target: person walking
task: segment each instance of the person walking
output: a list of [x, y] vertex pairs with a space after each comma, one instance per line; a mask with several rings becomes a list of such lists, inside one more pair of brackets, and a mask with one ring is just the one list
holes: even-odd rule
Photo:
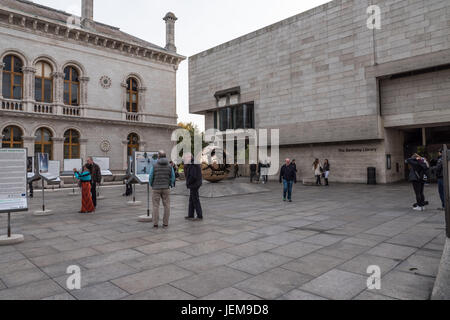
[[[202, 185], [202, 170], [200, 165], [194, 163], [194, 158], [192, 157], [190, 165], [186, 165], [185, 173], [186, 175], [186, 187], [190, 190], [189, 207], [188, 215], [186, 218], [187, 220], [196, 221], [203, 221], [203, 214], [202, 207], [200, 201], [199, 190]], [[195, 211], [197, 214], [197, 218], [195, 218]]]
[[319, 159], [316, 159], [313, 164], [313, 171], [316, 178], [316, 184], [317, 186], [321, 186], [322, 185], [321, 181], [321, 177], [323, 172], [323, 168], [320, 163]]
[[426, 201], [425, 203], [424, 188], [425, 182], [424, 177], [428, 169], [427, 165], [421, 156], [417, 154], [413, 154], [412, 158], [406, 160], [406, 162], [410, 167], [409, 180], [412, 184], [416, 197], [416, 202], [413, 206], [413, 210], [420, 211], [424, 211], [425, 209]]
[[234, 179], [239, 178], [239, 165], [236, 163], [234, 166]]
[[101, 170], [101, 168], [94, 162], [92, 157], [88, 157], [86, 166], [90, 173], [91, 177], [91, 189], [92, 201], [94, 205], [95, 209], [97, 206], [97, 184], [100, 184], [102, 179]]
[[170, 188], [175, 186], [175, 174], [172, 166], [171, 167], [164, 151], [159, 151], [158, 156], [158, 161], [150, 170], [149, 182], [152, 187], [153, 191], [152, 195], [153, 211], [153, 218], [154, 228], [159, 228], [159, 211], [161, 199], [162, 199], [164, 210], [163, 227], [166, 228], [169, 226], [170, 210]]
[[285, 160], [285, 164], [281, 167], [280, 173], [279, 182], [284, 184], [283, 185], [283, 201], [289, 200], [287, 201], [292, 202], [292, 196], [293, 184], [298, 182], [297, 181], [297, 176], [296, 178], [297, 172], [295, 166], [291, 164], [291, 162], [289, 158]]
[[325, 186], [329, 186], [329, 182], [330, 168], [330, 164], [328, 159], [325, 159], [323, 167], [325, 183]]
[[253, 161], [250, 165], [250, 182], [253, 183], [253, 181], [256, 177], [258, 168], [257, 163], [256, 165]]
[[431, 169], [435, 172], [438, 184], [438, 190], [441, 201], [442, 207], [438, 208], [438, 210], [445, 210], [445, 198], [444, 183], [443, 162], [443, 149], [440, 149], [439, 152], [439, 158], [438, 158], [436, 166], [435, 166]]
[[73, 170], [75, 175], [76, 179], [80, 180], [81, 184], [82, 196], [82, 204], [81, 211], [78, 213], [90, 213], [95, 212], [95, 207], [92, 200], [91, 187], [91, 181], [92, 179], [89, 170], [86, 165], [83, 168], [81, 173], [79, 173], [76, 168]]

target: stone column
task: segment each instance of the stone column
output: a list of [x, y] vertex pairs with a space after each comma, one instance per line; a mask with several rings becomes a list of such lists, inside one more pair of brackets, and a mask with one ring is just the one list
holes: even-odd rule
[[54, 72], [50, 75], [53, 77], [53, 102], [55, 106], [56, 110], [56, 114], [62, 114], [62, 107], [64, 103], [63, 99], [64, 85], [64, 80], [65, 74], [60, 72]]
[[141, 119], [139, 119], [143, 122], [145, 122], [145, 115], [143, 114], [147, 113], [146, 102], [146, 94], [147, 88], [145, 87], [140, 87], [139, 89], [138, 87], [139, 105], [138, 113], [141, 113]]
[[23, 136], [23, 145], [28, 151], [28, 156], [34, 156], [35, 152], [35, 143], [36, 137], [32, 136]]
[[122, 95], [121, 93], [122, 99], [122, 120], [126, 121], [126, 116], [127, 108], [126, 103], [127, 87], [127, 83], [123, 82], [121, 83], [121, 87]]
[[177, 50], [176, 46], [175, 45], [175, 23], [178, 19], [177, 18], [172, 12], [170, 12], [166, 14], [166, 15], [163, 19], [166, 23], [166, 46], [165, 48], [170, 51], [176, 52]]
[[82, 108], [81, 112], [81, 116], [84, 117], [87, 115], [86, 109], [88, 106], [88, 83], [90, 80], [90, 78], [88, 77], [80, 77], [80, 91], [81, 89], [80, 96], [80, 107]]
[[23, 73], [23, 95], [24, 107], [24, 111], [29, 112], [33, 112], [35, 99], [34, 94], [34, 85], [36, 69], [32, 67], [25, 67], [22, 69]]
[[80, 158], [84, 160], [82, 161], [86, 161], [88, 156], [87, 153], [87, 145], [88, 139], [80, 139]]
[[2, 84], [3, 80], [3, 69], [5, 66], [6, 65], [2, 62], [0, 62], [0, 99], [4, 98], [3, 97], [3, 91], [2, 87], [3, 88]]
[[128, 140], [124, 140], [122, 141], [123, 149], [123, 170], [127, 170], [127, 161], [128, 153], [127, 148], [128, 144]]
[[66, 139], [57, 137], [59, 138], [54, 137], [53, 139], [52, 137], [53, 145], [53, 156], [55, 161], [60, 161], [62, 167], [64, 159], [64, 142], [65, 140]]

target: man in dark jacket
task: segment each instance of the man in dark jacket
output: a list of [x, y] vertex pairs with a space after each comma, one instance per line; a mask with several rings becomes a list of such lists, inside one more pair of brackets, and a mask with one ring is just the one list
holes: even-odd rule
[[443, 155], [442, 157], [443, 149], [439, 150], [439, 158], [438, 158], [436, 166], [432, 168], [436, 174], [436, 176], [438, 183], [438, 189], [442, 205], [442, 208], [437, 209], [440, 210], [444, 210], [445, 208], [445, 198], [444, 183], [443, 162]]
[[253, 181], [255, 178], [257, 174], [257, 171], [258, 167], [253, 161], [250, 165], [250, 182], [253, 183]]
[[[186, 187], [190, 190], [189, 209], [188, 215], [185, 219], [189, 220], [199, 221], [203, 220], [203, 214], [199, 196], [199, 190], [202, 185], [202, 172], [200, 164], [194, 164], [194, 159], [195, 158], [191, 157], [191, 162], [188, 166], [187, 164], [185, 169], [186, 181]], [[195, 212], [197, 212], [197, 218], [195, 218]]]
[[86, 166], [90, 172], [91, 178], [92, 178], [91, 185], [91, 191], [92, 199], [95, 209], [97, 206], [97, 184], [100, 184], [102, 179], [101, 170], [101, 168], [94, 162], [92, 157], [87, 158], [87, 164]]
[[297, 181], [297, 176], [296, 178], [297, 172], [296, 167], [294, 167], [291, 163], [290, 159], [286, 159], [286, 163], [281, 167], [279, 182], [284, 184], [283, 185], [283, 201], [286, 201], [286, 195], [287, 197], [287, 201], [292, 202], [292, 194], [293, 184], [298, 182]]
[[424, 188], [425, 182], [424, 177], [428, 169], [428, 167], [426, 163], [422, 157], [416, 154], [411, 158], [405, 161], [410, 167], [409, 181], [412, 182], [417, 202], [413, 207], [414, 210], [419, 211], [424, 211], [425, 209], [426, 201], [425, 203]]
[[173, 188], [175, 184], [175, 174], [172, 166], [171, 167], [164, 151], [159, 151], [157, 163], [150, 168], [149, 182], [152, 187], [153, 218], [154, 228], [159, 228], [159, 211], [161, 199], [162, 199], [164, 210], [163, 227], [167, 228], [169, 224], [170, 212], [170, 188]]

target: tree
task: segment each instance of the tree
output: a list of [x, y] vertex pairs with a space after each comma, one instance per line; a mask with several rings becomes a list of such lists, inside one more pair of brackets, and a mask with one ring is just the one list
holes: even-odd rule
[[[194, 145], [195, 137], [196, 137], [200, 138], [202, 142], [202, 146], [203, 148], [207, 146], [207, 145], [204, 140], [204, 135], [200, 131], [198, 127], [198, 126], [191, 122], [187, 123], [179, 122], [178, 127], [182, 128], [188, 131], [189, 131], [191, 138], [191, 153], [194, 154], [194, 150], [195, 144]], [[184, 156], [183, 155], [181, 151], [180, 153], [180, 157]], [[178, 142], [179, 144], [182, 140], [182, 137]]]

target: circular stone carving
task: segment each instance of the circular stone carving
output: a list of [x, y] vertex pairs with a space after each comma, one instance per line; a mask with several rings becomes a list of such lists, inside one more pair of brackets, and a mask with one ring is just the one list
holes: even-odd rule
[[110, 88], [112, 84], [112, 79], [107, 76], [102, 76], [100, 79], [100, 83], [103, 88], [108, 89]]
[[227, 153], [222, 148], [214, 146], [209, 146], [203, 149], [201, 162], [202, 172], [203, 179], [207, 181], [212, 183], [216, 183], [223, 180], [227, 178], [230, 172], [229, 167], [231, 166], [224, 164], [219, 164], [220, 157], [218, 155], [223, 152], [223, 162], [227, 164]]
[[105, 152], [109, 152], [111, 149], [111, 144], [108, 140], [104, 140], [100, 143], [100, 147], [101, 151]]

